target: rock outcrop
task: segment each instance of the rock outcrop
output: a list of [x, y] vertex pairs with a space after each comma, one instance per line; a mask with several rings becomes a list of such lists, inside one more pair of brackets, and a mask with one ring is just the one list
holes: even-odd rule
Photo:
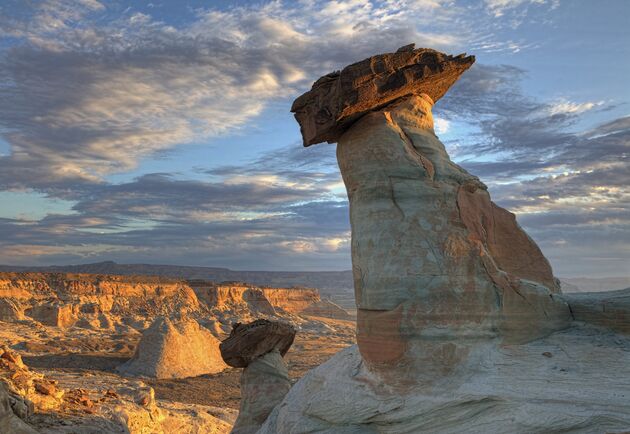
[[33, 307], [26, 310], [26, 315], [31, 318], [45, 325], [54, 326], [62, 328], [70, 327], [76, 323], [78, 319], [78, 306], [70, 304], [63, 304], [56, 302], [46, 303], [33, 306]]
[[210, 331], [202, 327], [195, 321], [191, 319], [173, 320], [163, 317], [158, 317], [155, 321], [143, 334], [133, 358], [118, 368], [122, 374], [132, 376], [143, 376], [161, 379], [176, 378], [184, 378], [219, 372], [226, 368], [219, 351], [219, 342]]
[[146, 318], [152, 319], [159, 315], [172, 315], [200, 311], [200, 304], [194, 292], [185, 282], [180, 280], [147, 276], [121, 276], [53, 273], [7, 273], [0, 273], [0, 320], [13, 322], [23, 320], [33, 320], [50, 327], [68, 328], [74, 326], [103, 328], [110, 329], [123, 323], [133, 323]]
[[201, 280], [188, 281], [154, 276], [132, 276], [48, 273], [27, 273], [0, 272], [0, 321], [10, 322], [33, 321], [46, 326], [67, 329], [75, 327], [93, 330], [108, 330], [125, 333], [131, 328], [142, 332], [158, 316], [176, 317], [184, 315], [194, 317], [201, 321], [212, 316], [218, 321], [225, 332], [229, 331], [230, 324], [235, 321], [249, 321], [261, 317], [275, 318], [291, 316], [298, 324], [303, 311], [308, 310], [305, 315], [326, 317], [329, 313], [343, 318], [345, 311], [317, 309], [316, 305], [322, 303], [318, 290], [310, 288], [280, 288], [262, 287], [240, 282], [229, 282], [217, 283]]
[[287, 366], [278, 350], [274, 350], [251, 362], [243, 371], [240, 381], [241, 401], [238, 417], [233, 427], [232, 434], [255, 434], [265, 421], [276, 405], [280, 403], [290, 389], [291, 385], [289, 379]]
[[280, 288], [260, 287], [241, 282], [225, 282], [217, 284], [211, 282], [196, 280], [192, 280], [187, 282], [194, 291], [199, 300], [206, 304], [211, 309], [215, 309], [219, 311], [226, 311], [241, 312], [248, 311], [254, 314], [271, 316], [286, 313], [298, 315], [303, 311], [321, 300], [318, 290], [310, 288]]
[[[3, 429], [3, 426], [13, 426], [16, 432], [35, 432], [26, 423], [35, 411], [46, 412], [58, 409], [62, 404], [65, 391], [57, 386], [57, 382], [40, 373], [31, 370], [24, 364], [20, 355], [6, 346], [0, 346], [0, 433], [13, 433], [11, 429]], [[5, 408], [7, 401], [13, 415]]]
[[221, 343], [221, 353], [226, 363], [232, 366], [245, 368], [241, 376], [241, 401], [239, 414], [232, 431], [233, 434], [255, 434], [265, 421], [275, 406], [279, 404], [291, 387], [288, 375], [288, 369], [283, 357], [289, 349], [294, 340], [296, 331], [290, 324], [265, 320], [258, 320], [248, 324], [235, 324], [229, 337]]
[[11, 322], [21, 321], [25, 319], [23, 310], [19, 301], [8, 298], [0, 298], [0, 321]]
[[[620, 390], [628, 387], [630, 339], [572, 325], [572, 315], [548, 262], [532, 239], [518, 226], [514, 215], [493, 203], [483, 182], [452, 162], [433, 130], [432, 105], [473, 61], [469, 58], [434, 55], [446, 63], [439, 71], [448, 71], [445, 81], [434, 82], [441, 74], [413, 76], [414, 85], [392, 99], [381, 101], [370, 96], [361, 97], [362, 83], [379, 83], [383, 77], [405, 75], [406, 65], [392, 64], [393, 72], [381, 72], [398, 53], [372, 57], [359, 63], [365, 71], [358, 82], [351, 80], [346, 85], [357, 88], [355, 104], [361, 107], [349, 126], [342, 116], [319, 117], [322, 107], [337, 107], [339, 84], [326, 85], [342, 76], [323, 77], [293, 105], [307, 145], [330, 139], [338, 141], [337, 159], [348, 194], [352, 232], [352, 257], [357, 315], [357, 346], [343, 351], [301, 379], [275, 409], [259, 432], [263, 433], [354, 432], [408, 433], [429, 432], [485, 432], [614, 431], [629, 427], [630, 416]], [[601, 344], [607, 353], [598, 359], [592, 355]], [[570, 366], [579, 360], [580, 366], [576, 371]], [[624, 375], [623, 385], [614, 379]]]
[[16, 414], [15, 407], [16, 398], [10, 395], [4, 383], [0, 382], [0, 432], [9, 434], [37, 434], [37, 431], [30, 426]]

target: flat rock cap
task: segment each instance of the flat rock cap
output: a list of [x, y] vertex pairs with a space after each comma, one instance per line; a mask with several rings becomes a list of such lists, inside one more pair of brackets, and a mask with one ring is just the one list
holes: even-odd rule
[[355, 121], [368, 112], [379, 109], [402, 97], [413, 94], [426, 94], [435, 102], [441, 98], [458, 78], [465, 71], [474, 63], [476, 57], [463, 54], [452, 56], [431, 49], [423, 48], [415, 49], [413, 43], [400, 48], [394, 53], [376, 55], [348, 66], [342, 70], [325, 75], [316, 81], [310, 90], [296, 99], [291, 108], [300, 126], [304, 147], [323, 142], [334, 143]]
[[272, 351], [278, 350], [283, 357], [291, 346], [295, 338], [296, 330], [291, 324], [277, 321], [272, 321], [261, 319], [247, 324], [235, 323], [228, 338], [221, 342], [220, 349], [223, 360], [230, 366], [243, 368], [248, 366], [254, 360]]

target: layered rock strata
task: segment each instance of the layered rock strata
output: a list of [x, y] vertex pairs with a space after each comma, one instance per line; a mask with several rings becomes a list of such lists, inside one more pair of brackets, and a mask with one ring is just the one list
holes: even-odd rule
[[310, 288], [278, 288], [262, 287], [240, 282], [229, 282], [217, 283], [200, 280], [187, 281], [153, 276], [128, 276], [61, 273], [24, 273], [0, 272], [0, 322], [35, 321], [43, 325], [65, 329], [76, 327], [98, 330], [115, 330], [123, 333], [129, 328], [143, 330], [158, 316], [169, 316], [193, 315], [201, 320], [210, 316], [220, 319], [227, 332], [233, 320], [250, 320], [257, 317], [279, 317], [305, 314], [343, 319], [349, 318], [347, 312], [333, 308], [325, 309], [318, 290]]
[[622, 290], [600, 292], [582, 293], [564, 294], [563, 298], [569, 303], [572, 314], [575, 320], [615, 330], [621, 333], [630, 334], [630, 288]]
[[[295, 113], [307, 145], [326, 140], [329, 136], [308, 133], [318, 124], [337, 134], [337, 158], [349, 198], [352, 233], [352, 257], [357, 315], [357, 343], [301, 379], [263, 425], [261, 433], [333, 432], [338, 433], [496, 432], [603, 431], [628, 427], [630, 413], [619, 392], [629, 384], [624, 379], [621, 386], [607, 371], [610, 367], [628, 377], [629, 339], [595, 330], [571, 328], [573, 318], [549, 264], [533, 240], [518, 226], [514, 215], [493, 203], [483, 182], [452, 162], [433, 130], [432, 107], [435, 100], [427, 90], [437, 80], [436, 94], [439, 98], [465, 69], [457, 69], [462, 58], [439, 57], [454, 65], [442, 67], [447, 81], [439, 81], [440, 72], [421, 79], [384, 104], [358, 91], [356, 105], [364, 104], [359, 118], [350, 123], [338, 121], [336, 130], [317, 118], [318, 109], [337, 102], [337, 92], [320, 90], [331, 78], [320, 78], [311, 91], [295, 100], [301, 111]], [[382, 71], [367, 68], [366, 77], [351, 86], [381, 81]], [[363, 62], [388, 65], [394, 53], [370, 58]], [[607, 354], [593, 357], [597, 345], [606, 347]], [[570, 368], [572, 362], [581, 364], [578, 370]], [[569, 356], [576, 353], [580, 363]]]
[[248, 324], [235, 324], [229, 337], [221, 343], [221, 353], [226, 363], [231, 366], [244, 368], [240, 381], [241, 399], [239, 414], [232, 431], [233, 434], [251, 434], [256, 433], [276, 405], [280, 403], [291, 387], [288, 375], [288, 370], [283, 358], [295, 339], [296, 330], [290, 324], [265, 320], [258, 320]]

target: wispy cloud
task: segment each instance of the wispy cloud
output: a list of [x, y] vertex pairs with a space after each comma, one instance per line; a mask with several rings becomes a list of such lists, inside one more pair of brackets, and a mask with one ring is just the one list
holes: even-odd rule
[[507, 11], [513, 10], [520, 7], [534, 5], [549, 5], [553, 8], [557, 7], [560, 3], [559, 0], [485, 0], [486, 8], [487, 6], [488, 11], [496, 17], [500, 17], [504, 15]]

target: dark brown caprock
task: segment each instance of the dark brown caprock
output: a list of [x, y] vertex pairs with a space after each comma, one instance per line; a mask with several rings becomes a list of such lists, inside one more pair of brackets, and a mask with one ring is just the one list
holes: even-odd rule
[[304, 147], [323, 142], [333, 143], [349, 128], [352, 123], [368, 112], [382, 107], [397, 99], [408, 95], [425, 93], [436, 103], [452, 85], [475, 61], [475, 57], [463, 54], [452, 56], [430, 49], [423, 48], [415, 49], [413, 43], [400, 48], [397, 52], [377, 55], [348, 66], [341, 71], [334, 72], [322, 77], [313, 84], [312, 89], [296, 99], [291, 108], [300, 126]]
[[293, 342], [295, 337], [296, 331], [292, 325], [282, 322], [261, 319], [247, 324], [235, 323], [229, 337], [220, 343], [220, 349], [223, 360], [230, 366], [240, 368], [246, 367], [254, 360], [274, 350], [278, 350], [283, 357], [286, 354]]

